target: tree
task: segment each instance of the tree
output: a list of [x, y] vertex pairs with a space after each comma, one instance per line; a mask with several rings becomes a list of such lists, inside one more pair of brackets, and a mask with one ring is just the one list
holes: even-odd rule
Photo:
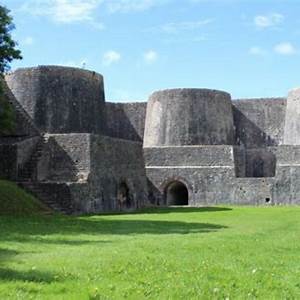
[[0, 72], [2, 76], [6, 70], [7, 72], [10, 68], [9, 63], [14, 59], [22, 59], [21, 52], [20, 50], [16, 49], [17, 43], [12, 39], [11, 32], [15, 27], [13, 23], [12, 22], [12, 18], [9, 14], [9, 10], [5, 7], [0, 5]]
[[13, 59], [22, 59], [20, 50], [16, 49], [17, 43], [12, 39], [11, 32], [15, 27], [14, 26], [12, 18], [9, 14], [9, 10], [3, 6], [0, 5], [0, 135], [9, 135], [14, 133], [15, 123], [15, 115], [14, 110], [11, 104], [5, 98], [3, 88], [4, 73], [10, 69], [10, 64]]

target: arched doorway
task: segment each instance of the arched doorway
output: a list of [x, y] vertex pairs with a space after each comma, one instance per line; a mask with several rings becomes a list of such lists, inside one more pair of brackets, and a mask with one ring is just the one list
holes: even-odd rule
[[262, 158], [259, 158], [255, 160], [253, 164], [253, 177], [264, 177], [264, 162]]
[[131, 208], [132, 204], [132, 200], [130, 194], [129, 189], [126, 183], [125, 182], [121, 182], [121, 184], [119, 185], [117, 197], [118, 205], [120, 209], [124, 208], [126, 209]]
[[182, 182], [178, 181], [173, 181], [166, 187], [165, 192], [165, 196], [166, 204], [169, 205], [174, 205], [179, 206], [188, 205], [188, 190], [186, 186]]

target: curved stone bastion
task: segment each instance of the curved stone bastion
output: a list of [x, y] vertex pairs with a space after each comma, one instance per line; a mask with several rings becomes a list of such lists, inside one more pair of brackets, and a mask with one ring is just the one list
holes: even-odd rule
[[155, 92], [151, 95], [148, 102], [146, 120], [144, 140], [144, 147], [169, 146], [198, 145], [233, 145], [234, 141], [234, 133], [232, 107], [231, 97], [228, 93], [216, 90], [202, 89], [171, 89]]
[[106, 125], [105, 114], [105, 103], [103, 77], [99, 74], [89, 71], [70, 67], [50, 66], [40, 66], [33, 68], [29, 68], [19, 69], [5, 77], [8, 85], [18, 101], [27, 112], [41, 132], [54, 133], [103, 133]]
[[300, 89], [292, 90], [287, 98], [231, 100], [230, 94], [222, 91], [207, 89], [170, 89], [154, 92], [146, 102], [128, 103], [105, 102], [103, 77], [95, 72], [75, 68], [56, 66], [40, 66], [35, 68], [20, 69], [6, 76], [5, 97], [12, 106], [16, 115], [17, 125], [14, 135], [0, 137], [0, 177], [15, 181], [42, 200], [48, 206], [65, 213], [94, 213], [108, 211], [133, 210], [149, 206], [189, 205], [196, 206], [223, 204], [265, 205], [300, 204]]

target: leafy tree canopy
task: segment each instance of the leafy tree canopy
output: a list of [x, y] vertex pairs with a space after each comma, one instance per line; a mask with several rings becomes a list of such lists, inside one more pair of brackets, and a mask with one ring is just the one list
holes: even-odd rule
[[14, 59], [22, 59], [20, 50], [16, 49], [17, 43], [12, 39], [11, 32], [14, 28], [14, 26], [12, 18], [9, 14], [9, 10], [3, 6], [0, 5], [0, 135], [10, 135], [14, 133], [16, 118], [14, 110], [11, 104], [7, 100], [4, 95], [3, 90], [3, 84], [1, 79], [4, 75], [4, 73], [10, 69], [10, 62]]
[[12, 38], [11, 33], [11, 31], [15, 28], [13, 23], [12, 22], [12, 18], [9, 14], [9, 10], [5, 7], [0, 5], [0, 73], [2, 74], [8, 70], [10, 69], [9, 63], [14, 59], [22, 59], [21, 52], [20, 50], [16, 49], [17, 44], [16, 43]]

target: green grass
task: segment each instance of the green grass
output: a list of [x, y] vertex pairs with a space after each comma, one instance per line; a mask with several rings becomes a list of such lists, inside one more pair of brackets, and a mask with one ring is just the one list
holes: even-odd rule
[[0, 215], [26, 215], [30, 214], [30, 215], [39, 213], [49, 210], [43, 206], [38, 200], [28, 193], [27, 193], [22, 189], [18, 187], [15, 183], [3, 180], [0, 180]]
[[146, 211], [134, 214], [75, 217], [52, 216], [0, 217], [0, 299], [257, 299], [300, 299], [300, 207], [217, 207], [215, 208], [175, 208]]

